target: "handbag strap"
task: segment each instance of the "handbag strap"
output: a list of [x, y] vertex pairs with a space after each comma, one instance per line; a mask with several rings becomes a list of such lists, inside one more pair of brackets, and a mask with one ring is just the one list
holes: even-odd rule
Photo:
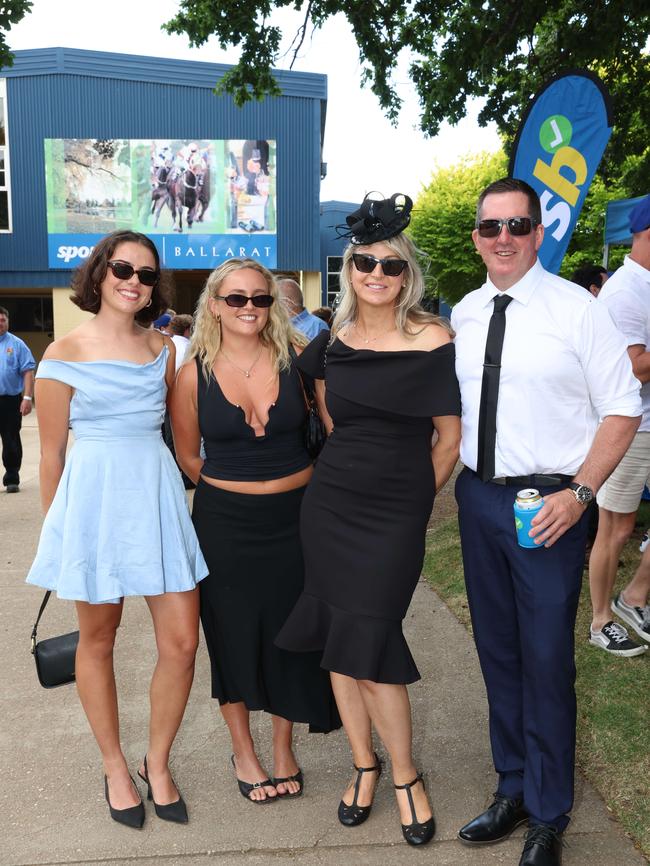
[[289, 347], [289, 354], [296, 369], [301, 385], [304, 400], [308, 411], [310, 411], [314, 406], [315, 397], [313, 389], [305, 381], [300, 370], [295, 363], [298, 357], [292, 344], [290, 342]]
[[51, 595], [51, 591], [47, 590], [45, 594], [42, 602], [35, 622], [33, 628], [31, 635], [31, 649], [32, 655], [35, 651], [37, 632], [37, 628], [40, 621], [42, 615]]

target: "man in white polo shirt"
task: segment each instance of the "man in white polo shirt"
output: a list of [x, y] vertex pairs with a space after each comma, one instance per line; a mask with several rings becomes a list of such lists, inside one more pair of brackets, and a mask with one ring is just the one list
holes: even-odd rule
[[[641, 382], [643, 413], [641, 424], [625, 456], [598, 493], [599, 524], [590, 559], [589, 574], [593, 614], [589, 639], [591, 644], [617, 656], [637, 656], [647, 651], [647, 645], [630, 640], [626, 629], [611, 618], [610, 601], [621, 551], [634, 529], [636, 514], [645, 484], [650, 483], [650, 344], [650, 194], [631, 211], [630, 227], [633, 237], [632, 248], [623, 265], [606, 283], [600, 292], [597, 303], [606, 305], [614, 322], [626, 339], [635, 377]], [[650, 610], [648, 606], [649, 570], [641, 567], [632, 582], [611, 602], [611, 610], [632, 627], [643, 640], [650, 641]]]

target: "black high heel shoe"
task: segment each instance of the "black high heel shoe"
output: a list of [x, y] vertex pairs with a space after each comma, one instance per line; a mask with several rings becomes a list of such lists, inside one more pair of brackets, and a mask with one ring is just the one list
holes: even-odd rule
[[[141, 802], [135, 806], [124, 809], [115, 809], [110, 802], [107, 776], [105, 774], [105, 799], [108, 804], [111, 818], [117, 822], [129, 827], [136, 829], [141, 829], [143, 825], [145, 817], [144, 803]], [[130, 778], [137, 792], [137, 787], [132, 777]]]
[[138, 776], [147, 784], [147, 799], [153, 802], [156, 815], [161, 819], [166, 821], [185, 824], [188, 823], [188, 815], [186, 805], [179, 791], [179, 799], [169, 804], [160, 805], [156, 803], [153, 797], [152, 788], [148, 776], [147, 759], [146, 754], [143, 761], [144, 767], [144, 776], [138, 769]]
[[364, 773], [371, 772], [376, 772], [377, 776], [373, 797], [382, 772], [382, 763], [375, 752], [375, 765], [371, 767], [358, 767], [354, 765], [357, 775], [354, 787], [354, 795], [352, 804], [348, 805], [341, 799], [338, 809], [338, 818], [341, 823], [346, 826], [358, 826], [366, 821], [370, 814], [372, 807], [372, 803], [367, 806], [361, 806], [357, 805], [361, 781]]
[[431, 841], [435, 833], [435, 821], [433, 817], [422, 823], [418, 822], [413, 798], [411, 790], [418, 782], [422, 784], [424, 790], [426, 791], [422, 774], [418, 773], [415, 779], [409, 783], [402, 785], [394, 785], [395, 790], [406, 790], [412, 818], [412, 823], [408, 825], [402, 824], [402, 833], [407, 843], [414, 846], [424, 845]]

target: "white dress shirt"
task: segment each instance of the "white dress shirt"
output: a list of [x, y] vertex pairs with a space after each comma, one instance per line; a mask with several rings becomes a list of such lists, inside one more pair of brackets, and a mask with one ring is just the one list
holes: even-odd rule
[[[625, 337], [628, 346], [641, 345], [648, 349], [650, 345], [650, 271], [626, 255], [623, 265], [607, 280], [598, 297], [598, 303], [604, 302], [615, 324]], [[641, 386], [641, 395], [643, 415], [639, 431], [650, 431], [650, 381]]]
[[[538, 261], [507, 293], [514, 299], [507, 308], [497, 413], [495, 477], [558, 473], [574, 475], [585, 459], [600, 420], [609, 415], [640, 416], [639, 383], [633, 375], [625, 340], [608, 316], [604, 305], [596, 303], [585, 289], [547, 272]], [[467, 295], [453, 308], [451, 320], [456, 334], [456, 370], [461, 388], [462, 408], [461, 461], [468, 467], [476, 471], [478, 423], [487, 328], [493, 311], [492, 299], [501, 292], [488, 280], [483, 286]]]
[[190, 343], [189, 339], [181, 335], [171, 335], [171, 338], [174, 343], [176, 348], [175, 361], [175, 372], [177, 372], [182, 364]]

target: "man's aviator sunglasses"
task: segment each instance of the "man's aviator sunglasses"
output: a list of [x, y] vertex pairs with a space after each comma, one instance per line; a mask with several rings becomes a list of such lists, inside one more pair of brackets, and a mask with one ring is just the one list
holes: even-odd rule
[[250, 296], [234, 293], [227, 296], [216, 296], [217, 299], [222, 300], [230, 307], [239, 308], [245, 307], [249, 301], [257, 308], [268, 308], [274, 303], [274, 297], [270, 294], [262, 294]]
[[352, 258], [355, 266], [358, 271], [362, 273], [372, 273], [379, 263], [385, 276], [395, 277], [400, 275], [403, 271], [407, 264], [407, 261], [396, 258], [388, 258], [380, 259], [368, 254], [353, 253]]
[[518, 237], [530, 234], [532, 228], [538, 226], [539, 222], [528, 217], [512, 217], [505, 219], [483, 219], [477, 222], [476, 226], [479, 236], [483, 238], [495, 238], [499, 236], [504, 225], [505, 225], [510, 235]]
[[136, 273], [140, 283], [145, 286], [152, 287], [156, 285], [159, 279], [159, 272], [153, 269], [145, 267], [136, 270], [132, 265], [124, 261], [115, 260], [106, 262], [116, 278], [122, 280], [128, 280]]

